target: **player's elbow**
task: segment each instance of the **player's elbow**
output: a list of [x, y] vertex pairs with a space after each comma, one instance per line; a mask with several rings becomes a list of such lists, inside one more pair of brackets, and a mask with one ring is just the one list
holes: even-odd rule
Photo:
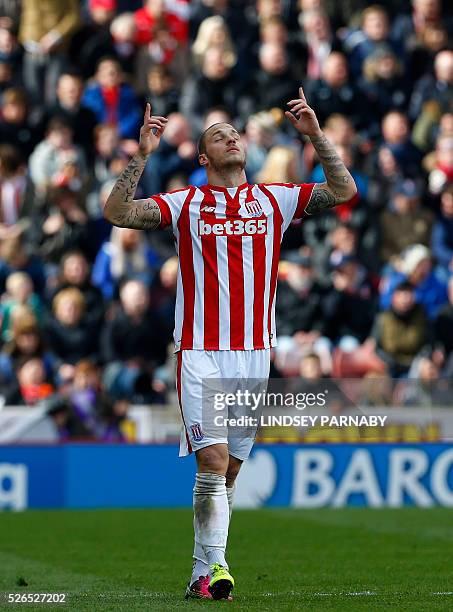
[[338, 204], [342, 204], [350, 202], [351, 200], [355, 200], [358, 196], [358, 190], [355, 181], [351, 176], [349, 183], [345, 189], [341, 193], [337, 193], [336, 199]]
[[102, 211], [104, 219], [111, 223], [112, 225], [121, 226], [119, 222], [118, 215], [115, 214], [114, 207], [112, 203], [109, 198], [108, 198], [103, 207], [103, 211]]

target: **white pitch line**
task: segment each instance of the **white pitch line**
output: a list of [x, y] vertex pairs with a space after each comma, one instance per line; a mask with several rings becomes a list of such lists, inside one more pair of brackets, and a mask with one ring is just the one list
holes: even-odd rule
[[340, 595], [345, 596], [343, 595], [350, 596], [372, 596], [377, 595], [377, 593], [372, 591], [365, 591], [361, 592], [317, 592], [312, 595], [319, 596], [335, 596]]
[[439, 595], [443, 596], [448, 595], [453, 595], [453, 591], [449, 591], [451, 592], [434, 592], [430, 594], [435, 595]]

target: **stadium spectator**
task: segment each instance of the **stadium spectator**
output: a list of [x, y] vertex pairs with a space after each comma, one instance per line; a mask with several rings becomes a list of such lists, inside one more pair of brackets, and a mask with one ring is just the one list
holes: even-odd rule
[[256, 175], [262, 167], [267, 157], [268, 153], [275, 142], [278, 131], [278, 126], [270, 113], [264, 111], [252, 115], [248, 118], [245, 129], [245, 136], [247, 143], [247, 174], [251, 180], [255, 180]]
[[43, 263], [37, 253], [30, 249], [30, 245], [25, 246], [23, 238], [19, 237], [9, 237], [0, 242], [0, 293], [4, 292], [6, 288], [6, 279], [12, 272], [19, 271], [28, 273], [33, 281], [34, 290], [42, 297], [45, 288], [46, 282], [44, 267]]
[[299, 368], [299, 375], [304, 381], [319, 382], [323, 377], [321, 365], [321, 361], [318, 355], [314, 353], [310, 353], [302, 357]]
[[104, 57], [98, 63], [94, 82], [86, 87], [82, 100], [82, 105], [93, 111], [99, 123], [111, 123], [118, 126], [119, 132], [122, 138], [137, 138], [141, 115], [138, 99], [132, 88], [124, 82], [119, 61], [113, 57]]
[[270, 110], [274, 108], [285, 109], [287, 101], [291, 99], [297, 89], [297, 82], [284, 45], [280, 45], [267, 43], [262, 45], [259, 50], [259, 66], [254, 75], [251, 90], [253, 98], [249, 98], [249, 102], [253, 108], [259, 111]]
[[363, 72], [361, 77], [358, 82], [361, 89], [368, 100], [377, 118], [380, 119], [386, 114], [392, 110], [397, 110], [406, 111], [409, 103], [409, 94], [410, 90], [409, 85], [405, 77], [404, 66], [402, 62], [390, 47], [386, 46], [380, 46], [367, 57], [363, 64]]
[[226, 106], [234, 117], [237, 112], [238, 84], [228, 63], [227, 53], [218, 47], [210, 47], [205, 53], [200, 72], [190, 74], [186, 80], [182, 90], [180, 105], [181, 112], [192, 127], [193, 134], [197, 136], [202, 132], [203, 122], [202, 118], [211, 107]]
[[364, 9], [361, 15], [361, 29], [351, 32], [344, 42], [345, 49], [348, 54], [349, 64], [352, 74], [358, 77], [362, 72], [364, 62], [374, 53], [384, 45], [389, 46], [392, 51], [401, 57], [403, 49], [390, 35], [390, 24], [388, 14], [384, 7], [377, 5], [373, 5]]
[[178, 260], [177, 256], [171, 256], [165, 261], [160, 270], [159, 277], [159, 281], [158, 285], [153, 287], [151, 294], [151, 300], [156, 311], [163, 320], [168, 329], [171, 329], [174, 319], [174, 311], [176, 299], [176, 294], [178, 267]]
[[393, 160], [397, 167], [404, 176], [416, 177], [420, 172], [421, 153], [410, 140], [409, 123], [407, 116], [403, 113], [399, 111], [391, 111], [384, 116], [381, 124], [382, 134], [382, 140], [378, 152], [379, 156], [381, 152], [386, 151], [389, 158]]
[[439, 52], [436, 56], [434, 62], [434, 75], [428, 74], [424, 76], [415, 84], [410, 104], [409, 114], [412, 120], [415, 120], [420, 114], [427, 101], [435, 101], [443, 112], [451, 110], [451, 101], [453, 93], [453, 51], [447, 49]]
[[370, 372], [364, 375], [363, 380], [360, 386], [359, 406], [376, 408], [393, 405], [392, 396], [393, 387], [391, 377], [387, 374], [374, 372]]
[[227, 66], [232, 67], [236, 64], [237, 58], [233, 42], [230, 35], [228, 27], [224, 19], [219, 15], [214, 15], [203, 20], [200, 26], [196, 37], [192, 45], [192, 55], [194, 64], [200, 67], [203, 65], [206, 53], [210, 48], [219, 48], [222, 50]]
[[14, 319], [14, 313], [18, 306], [27, 306], [29, 310], [34, 316], [39, 324], [42, 320], [42, 303], [38, 295], [33, 292], [33, 284], [29, 275], [24, 272], [14, 272], [7, 277], [6, 282], [6, 293], [2, 295], [1, 314], [1, 336], [4, 341], [10, 340], [12, 336], [12, 323]]
[[320, 280], [325, 283], [329, 277], [331, 255], [335, 253], [335, 257], [342, 255], [348, 256], [353, 255], [372, 273], [377, 273], [379, 269], [379, 263], [376, 257], [378, 238], [375, 225], [369, 219], [369, 214], [361, 205], [351, 207], [345, 207], [347, 215], [343, 218], [337, 215], [337, 211], [324, 215], [323, 221], [319, 218], [307, 219], [302, 225], [302, 235], [305, 242], [312, 250], [314, 259]]
[[137, 51], [136, 44], [137, 29], [135, 19], [133, 13], [129, 12], [123, 12], [114, 18], [110, 25], [111, 42], [114, 54], [118, 59], [121, 65], [122, 70], [128, 75], [134, 76], [134, 71]]
[[159, 261], [155, 253], [148, 247], [143, 231], [114, 227], [109, 242], [103, 244], [99, 251], [93, 266], [92, 279], [93, 284], [100, 289], [106, 301], [116, 298], [119, 286], [123, 282], [128, 278], [140, 279], [149, 289], [155, 276]]
[[45, 324], [45, 330], [49, 343], [49, 347], [55, 358], [55, 363], [58, 373], [58, 383], [63, 383], [73, 377], [75, 364], [82, 359], [89, 359], [95, 361], [99, 358], [99, 330], [93, 325], [84, 321], [83, 317], [86, 307], [85, 300], [81, 291], [74, 287], [60, 290], [52, 300], [52, 310], [53, 316], [49, 316]]
[[[155, 156], [153, 164], [149, 164], [146, 168], [142, 180], [142, 185], [146, 194], [160, 193], [164, 191], [169, 180], [175, 174], [184, 174], [189, 175], [195, 168], [196, 147], [191, 136], [191, 124], [183, 114], [177, 113], [173, 113], [168, 118], [168, 124], [159, 149]], [[202, 89], [196, 95], [202, 95]]]
[[93, 132], [97, 122], [95, 114], [89, 109], [82, 106], [81, 103], [83, 92], [83, 80], [77, 73], [65, 72], [59, 77], [56, 92], [57, 98], [55, 104], [49, 108], [47, 114], [49, 118], [59, 117], [67, 124], [69, 125], [72, 131], [74, 143], [82, 148], [85, 155], [86, 159], [91, 161], [93, 157]]
[[80, 18], [80, 3], [76, 0], [47, 0], [44, 6], [39, 0], [22, 0], [22, 7], [19, 28], [19, 39], [24, 48], [23, 69], [24, 84], [36, 103], [44, 98], [49, 103], [54, 102], [57, 80], [59, 75], [63, 70], [66, 58], [65, 53], [71, 36], [78, 26]]
[[339, 50], [340, 46], [339, 42], [334, 38], [329, 20], [323, 9], [319, 8], [315, 8], [310, 10], [305, 10], [301, 13], [300, 18], [301, 27], [303, 31], [303, 40], [306, 47], [305, 56], [298, 56], [297, 60], [306, 65], [306, 76], [311, 79], [320, 79], [322, 75], [322, 68], [325, 61], [332, 51]]
[[437, 140], [435, 152], [430, 161], [426, 165], [430, 166], [428, 180], [429, 190], [431, 194], [436, 196], [440, 194], [442, 189], [453, 182], [453, 135], [449, 136], [440, 135]]
[[453, 184], [449, 183], [442, 191], [440, 202], [440, 211], [437, 219], [433, 227], [431, 245], [432, 252], [438, 265], [442, 268], [447, 275], [453, 272]]
[[84, 322], [92, 324], [94, 327], [102, 325], [104, 318], [105, 311], [104, 298], [102, 293], [99, 288], [93, 285], [90, 278], [90, 265], [83, 251], [69, 250], [64, 255], [61, 262], [60, 273], [57, 286], [50, 291], [48, 301], [52, 302], [55, 295], [64, 289], [71, 288], [76, 288], [82, 293], [85, 303], [85, 310], [83, 314], [83, 318]]
[[[30, 175], [38, 196], [42, 200], [48, 195], [50, 188], [58, 185], [65, 175], [65, 166], [68, 162], [75, 165], [81, 178], [80, 182], [76, 185], [80, 190], [82, 181], [86, 171], [86, 164], [83, 151], [74, 145], [73, 138], [73, 132], [68, 122], [57, 117], [49, 121], [47, 128], [46, 137], [34, 150], [30, 158]], [[66, 177], [69, 181], [70, 174]]]
[[348, 117], [352, 122], [355, 128], [364, 129], [366, 125], [370, 125], [370, 118], [367, 114], [363, 96], [357, 88], [350, 77], [346, 58], [341, 52], [333, 51], [324, 62], [320, 79], [307, 79], [305, 86], [307, 98], [312, 107], [317, 109], [317, 114], [322, 124], [329, 116], [335, 113], [339, 113]]
[[101, 374], [100, 367], [88, 360], [81, 360], [75, 365], [73, 377], [71, 381], [68, 393], [68, 402], [71, 414], [77, 417], [85, 430], [84, 437], [88, 436], [106, 441], [123, 441], [124, 437], [121, 432], [120, 426], [122, 418], [113, 423], [111, 418], [114, 414], [114, 403], [102, 388]]
[[22, 50], [18, 42], [17, 36], [11, 27], [7, 27], [2, 23], [0, 23], [0, 59], [10, 62], [14, 67], [15, 72], [19, 71], [22, 58]]
[[410, 370], [408, 379], [400, 382], [397, 386], [394, 393], [395, 403], [400, 406], [439, 407], [445, 407], [450, 405], [451, 399], [451, 388], [448, 380], [441, 380], [440, 375], [440, 369], [433, 358], [427, 355], [423, 355], [414, 360]]
[[442, 8], [442, 4], [441, 0], [411, 0], [412, 10], [410, 14], [404, 13], [397, 16], [392, 29], [392, 34], [393, 38], [403, 43], [407, 49], [413, 48], [418, 40], [423, 37], [425, 31], [429, 28], [442, 26], [443, 22]]
[[300, 174], [299, 163], [297, 152], [294, 148], [281, 146], [275, 146], [270, 149], [260, 171], [256, 176], [257, 183], [300, 183]]
[[6, 144], [0, 144], [0, 239], [3, 239], [20, 235], [28, 226], [27, 211], [25, 204], [28, 195], [30, 200], [30, 194], [27, 193], [28, 183], [26, 175], [26, 167], [23, 162], [17, 149], [10, 145]]
[[53, 385], [48, 382], [44, 362], [40, 357], [26, 357], [17, 369], [17, 384], [13, 386], [5, 396], [5, 404], [18, 405], [33, 406], [52, 395], [54, 391]]
[[3, 26], [14, 29], [14, 31], [17, 31], [19, 26], [21, 9], [21, 0], [1, 0], [0, 5], [0, 19]]
[[54, 207], [37, 233], [37, 239], [39, 246], [39, 252], [42, 258], [47, 263], [46, 268], [49, 275], [53, 275], [53, 266], [59, 263], [66, 252], [73, 249], [82, 250], [92, 262], [99, 247], [94, 222], [89, 219], [87, 214], [80, 204], [80, 196], [66, 185], [55, 189], [51, 194], [50, 200]]
[[149, 44], [153, 41], [153, 37], [156, 26], [162, 21], [168, 29], [173, 40], [180, 45], [184, 45], [188, 39], [188, 4], [183, 0], [175, 0], [170, 4], [166, 4], [164, 0], [144, 0], [143, 7], [135, 12], [135, 18], [137, 30], [136, 35], [136, 44], [141, 45]]
[[434, 219], [433, 214], [430, 210], [422, 206], [420, 190], [412, 179], [406, 179], [395, 186], [390, 207], [381, 213], [380, 220], [380, 233], [381, 237], [380, 250], [381, 259], [385, 264], [410, 245], [418, 243], [426, 246], [430, 245], [432, 228]]
[[399, 259], [396, 263], [396, 269], [392, 269], [383, 277], [380, 289], [381, 294], [380, 299], [381, 308], [386, 309], [390, 307], [392, 295], [396, 287], [403, 281], [409, 281], [414, 289], [416, 303], [423, 305], [429, 318], [433, 320], [439, 310], [447, 301], [447, 292], [446, 285], [433, 267], [430, 251], [425, 245], [417, 244], [409, 247], [402, 252]]
[[334, 254], [331, 258], [332, 274], [332, 286], [323, 301], [325, 333], [333, 342], [345, 350], [352, 350], [358, 347], [366, 338], [370, 332], [375, 312], [375, 306], [372, 286], [368, 278], [367, 271], [354, 256], [347, 256], [340, 254]]
[[156, 313], [152, 311], [150, 306], [149, 290], [144, 283], [134, 280], [129, 280], [122, 286], [120, 291], [121, 311], [111, 322], [107, 323], [102, 336], [102, 357], [107, 366], [105, 370], [104, 383], [108, 392], [115, 397], [130, 397], [133, 401], [146, 402], [155, 401], [159, 396], [153, 388], [153, 372], [155, 368], [165, 362], [168, 335]]
[[168, 67], [160, 65], [152, 65], [148, 71], [147, 76], [147, 88], [145, 92], [146, 101], [150, 103], [157, 116], [167, 116], [178, 111], [180, 91], [176, 88], [173, 76]]
[[[268, 44], [273, 45], [284, 46], [286, 52], [289, 59], [289, 62], [295, 71], [294, 76], [301, 80], [306, 73], [307, 51], [303, 42], [299, 38], [297, 34], [291, 33], [282, 18], [274, 16], [260, 23], [259, 36], [259, 43], [253, 49], [253, 70], [259, 63], [258, 56], [260, 46]], [[243, 57], [239, 59], [243, 64]]]
[[0, 354], [0, 393], [2, 394], [11, 390], [17, 384], [16, 373], [21, 363], [26, 359], [36, 357], [42, 359], [45, 369], [47, 380], [52, 381], [54, 372], [54, 359], [47, 349], [43, 334], [34, 316], [29, 314], [28, 316], [23, 316], [14, 322], [12, 329], [11, 339], [5, 343]]
[[280, 267], [278, 283], [276, 307], [276, 322], [279, 336], [296, 336], [301, 341], [311, 341], [324, 334], [323, 300], [326, 295], [326, 289], [315, 279], [315, 272], [312, 259], [307, 255], [301, 255], [297, 252], [284, 257]]
[[407, 53], [408, 59], [408, 67], [407, 71], [411, 82], [415, 83], [427, 75], [431, 74], [436, 55], [441, 51], [449, 47], [449, 34], [446, 26], [440, 22], [434, 24], [428, 25], [423, 31], [416, 41], [414, 47], [410, 48]]
[[18, 88], [7, 88], [3, 93], [1, 104], [0, 133], [0, 142], [5, 143], [18, 149], [24, 162], [27, 162], [29, 157], [42, 137], [41, 121], [30, 113], [28, 94], [22, 89]]
[[72, 65], [77, 66], [84, 78], [88, 78], [92, 77], [99, 62], [103, 57], [110, 56], [116, 56], [112, 35], [110, 31], [110, 25], [117, 12], [117, 0], [89, 0], [87, 4], [87, 9], [88, 17], [74, 35], [72, 39], [68, 55]]
[[372, 335], [376, 342], [377, 354], [388, 364], [391, 377], [398, 377], [407, 373], [414, 358], [430, 339], [428, 320], [423, 306], [416, 303], [416, 296], [412, 284], [404, 280], [396, 286], [392, 295], [390, 309], [378, 314]]
[[441, 308], [436, 317], [434, 323], [434, 336], [437, 344], [443, 348], [444, 353], [447, 358], [451, 356], [453, 351], [453, 277], [450, 277], [448, 285], [448, 303]]

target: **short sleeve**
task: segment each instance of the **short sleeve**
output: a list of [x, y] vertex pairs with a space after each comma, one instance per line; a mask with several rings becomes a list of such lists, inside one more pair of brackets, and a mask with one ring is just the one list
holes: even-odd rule
[[159, 226], [160, 229], [164, 229], [172, 224], [172, 217], [170, 207], [161, 194], [157, 195], [153, 195], [151, 199], [156, 202], [159, 207], [161, 215], [161, 220]]
[[315, 184], [316, 183], [309, 183], [305, 184], [302, 184], [295, 186], [299, 188], [297, 200], [297, 204], [295, 212], [293, 216], [294, 219], [300, 219], [306, 216], [305, 210], [308, 204], [312, 194]]
[[161, 229], [171, 226], [175, 228], [178, 220], [185, 200], [189, 192], [189, 188], [186, 188], [166, 193], [162, 193], [151, 196], [151, 198], [159, 207], [161, 215], [161, 221], [159, 227]]
[[272, 194], [275, 198], [282, 214], [284, 222], [284, 230], [287, 228], [293, 219], [299, 219], [305, 216], [305, 209], [310, 199], [315, 183], [298, 184], [288, 183], [276, 184], [267, 184], [266, 187]]

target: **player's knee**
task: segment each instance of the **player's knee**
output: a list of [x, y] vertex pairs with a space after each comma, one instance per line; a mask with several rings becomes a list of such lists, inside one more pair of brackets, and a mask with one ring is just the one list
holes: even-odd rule
[[230, 455], [229, 458], [228, 468], [226, 474], [226, 486], [231, 487], [234, 485], [236, 478], [240, 470], [242, 463], [242, 461]]
[[209, 472], [224, 475], [227, 473], [229, 457], [228, 452], [228, 448], [226, 444], [215, 444], [199, 450], [196, 454], [197, 456], [198, 472]]

